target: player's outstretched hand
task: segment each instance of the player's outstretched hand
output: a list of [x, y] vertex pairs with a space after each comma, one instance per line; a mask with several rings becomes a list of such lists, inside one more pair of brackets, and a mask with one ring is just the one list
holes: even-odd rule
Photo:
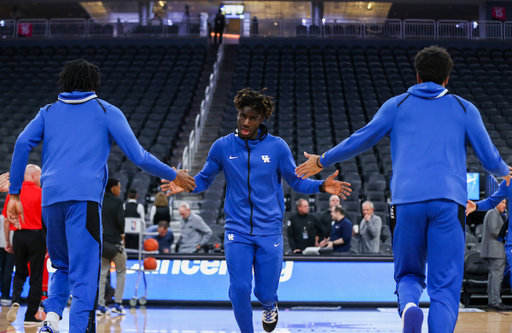
[[507, 185], [508, 187], [510, 184], [510, 182], [512, 174], [512, 167], [509, 166], [509, 175], [508, 175], [504, 177], [503, 177], [505, 181], [506, 179]]
[[342, 182], [335, 180], [339, 172], [337, 169], [333, 174], [328, 177], [324, 182], [324, 190], [329, 193], [334, 195], [338, 195], [342, 197], [344, 200], [348, 196], [350, 196], [350, 192], [353, 190], [348, 186], [352, 186], [351, 185], [350, 183]]
[[21, 217], [22, 222], [25, 223], [22, 203], [21, 202], [19, 198], [19, 195], [11, 195], [7, 206], [7, 217], [10, 223], [14, 225], [17, 229], [21, 229], [21, 227], [19, 217]]
[[476, 205], [473, 201], [469, 200], [467, 202], [466, 212], [466, 216], [467, 216], [476, 210]]
[[182, 188], [178, 186], [173, 182], [171, 182], [167, 180], [162, 180], [163, 185], [161, 185], [161, 187], [162, 191], [167, 192], [165, 196], [169, 196], [173, 194], [177, 194], [182, 192], [184, 191], [183, 188]]
[[189, 175], [188, 174], [188, 170], [176, 170], [173, 166], [173, 169], [177, 171], [177, 176], [174, 181], [173, 181], [175, 185], [183, 189], [184, 191], [189, 192], [193, 191], [196, 188], [195, 179]]
[[8, 192], [9, 182], [9, 172], [0, 175], [0, 192]]
[[322, 167], [319, 161], [319, 155], [309, 154], [306, 152], [304, 152], [304, 156], [309, 159], [295, 169], [295, 174], [296, 174], [298, 178], [300, 178], [304, 179], [316, 174], [322, 170], [323, 166]]

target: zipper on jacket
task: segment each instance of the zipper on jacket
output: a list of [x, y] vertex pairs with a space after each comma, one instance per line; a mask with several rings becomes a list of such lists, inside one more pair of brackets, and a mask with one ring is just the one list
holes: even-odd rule
[[245, 139], [248, 152], [248, 175], [247, 182], [249, 194], [248, 195], [248, 199], [250, 203], [251, 207], [250, 220], [251, 228], [250, 233], [252, 236], [253, 228], [253, 204], [251, 200], [251, 196], [250, 177], [250, 150], [247, 139], [246, 141]]

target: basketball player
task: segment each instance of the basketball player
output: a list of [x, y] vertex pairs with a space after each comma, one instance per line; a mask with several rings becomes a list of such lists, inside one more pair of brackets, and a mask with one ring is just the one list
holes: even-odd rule
[[18, 213], [23, 220], [23, 209], [19, 197], [24, 172], [30, 151], [44, 139], [42, 177], [42, 215], [47, 228], [47, 246], [51, 261], [57, 270], [52, 277], [49, 298], [42, 302], [47, 316], [39, 332], [58, 332], [58, 323], [71, 293], [73, 297], [70, 312], [69, 333], [94, 333], [101, 257], [101, 205], [108, 176], [107, 159], [114, 140], [133, 163], [150, 174], [180, 183], [188, 192], [194, 188], [194, 180], [183, 171], [176, 171], [162, 163], [141, 147], [122, 112], [116, 107], [98, 98], [96, 94], [100, 86], [100, 68], [82, 59], [67, 62], [60, 74], [61, 91], [57, 101], [42, 108], [17, 139], [11, 165], [10, 199], [7, 209], [9, 221], [19, 226]]
[[[481, 211], [487, 211], [497, 207], [503, 200], [508, 200], [509, 210], [509, 217], [510, 219], [512, 192], [512, 186], [508, 186], [504, 180], [495, 192], [489, 197], [476, 203], [472, 201], [468, 200], [466, 213], [469, 214], [476, 210]], [[491, 275], [499, 275], [499, 279], [503, 277], [503, 272], [505, 268], [505, 263], [501, 261], [495, 253], [498, 254], [499, 247], [504, 246], [493, 241], [487, 240], [488, 247], [489, 257], [495, 257], [488, 260], [495, 262], [491, 267], [492, 262], [490, 262], [490, 271]], [[489, 239], [497, 239], [501, 241], [500, 237], [505, 236], [505, 252], [507, 261], [509, 266], [512, 264], [512, 223], [506, 222], [506, 227], [508, 231], [505, 235], [501, 235], [501, 230], [499, 236], [491, 236], [493, 232], [489, 232]], [[510, 307], [504, 306], [502, 302], [494, 303], [494, 304], [489, 300], [489, 307], [499, 311], [510, 311]], [[490, 296], [494, 293], [498, 299], [501, 288], [501, 280], [496, 285], [497, 289], [493, 290], [488, 287], [488, 295]], [[493, 279], [489, 275], [489, 282], [492, 283]], [[488, 230], [493, 230], [490, 226]], [[502, 262], [502, 266], [498, 263]], [[498, 279], [497, 277], [494, 281]]]
[[428, 292], [431, 300], [428, 323], [430, 332], [440, 333], [453, 332], [457, 320], [464, 262], [465, 208], [467, 197], [466, 172], [466, 146], [469, 141], [485, 169], [490, 173], [510, 179], [509, 169], [492, 143], [476, 107], [468, 101], [450, 93], [445, 89], [453, 63], [445, 49], [433, 45], [420, 51], [415, 58], [418, 84], [409, 88], [408, 92], [388, 100], [368, 124], [338, 145], [320, 156], [305, 154], [309, 159], [295, 170], [298, 176], [304, 178], [316, 174], [323, 168], [351, 158], [375, 145], [383, 136], [390, 135], [393, 166], [393, 176], [391, 181], [392, 203], [390, 215], [395, 266], [396, 293], [398, 297], [398, 310], [403, 320], [404, 332], [421, 332], [423, 313], [418, 304], [425, 285], [426, 265], [428, 261]]
[[[269, 134], [263, 120], [269, 120], [274, 108], [271, 98], [249, 88], [238, 91], [234, 101], [238, 111], [236, 132], [217, 140], [212, 146], [203, 169], [195, 178], [197, 186], [193, 193], [198, 193], [207, 189], [222, 169], [226, 178], [227, 188], [224, 210], [226, 217], [224, 246], [230, 281], [229, 296], [232, 303], [236, 320], [242, 333], [253, 333], [251, 298], [252, 275], [254, 265], [255, 287], [254, 293], [263, 306], [262, 324], [265, 331], [272, 332], [278, 323], [277, 290], [282, 268], [283, 251], [282, 228], [284, 205], [282, 177], [298, 192], [308, 194], [327, 192], [345, 197], [351, 191], [345, 183], [333, 180], [337, 172], [324, 181], [298, 179], [294, 174], [295, 162], [290, 150], [285, 141]], [[161, 188], [176, 193], [182, 190], [175, 187], [173, 183], [168, 183]]]

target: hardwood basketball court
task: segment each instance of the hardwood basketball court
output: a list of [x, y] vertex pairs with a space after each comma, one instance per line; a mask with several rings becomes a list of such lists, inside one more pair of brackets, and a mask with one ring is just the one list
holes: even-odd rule
[[[128, 309], [126, 316], [117, 316], [97, 317], [97, 333], [104, 333], [139, 332], [156, 333], [224, 333], [239, 332], [231, 310], [227, 309], [215, 309], [185, 308], [144, 307]], [[275, 332], [311, 333], [322, 332], [380, 332], [397, 333], [401, 332], [401, 322], [394, 308], [343, 309], [334, 311], [318, 310], [299, 310], [280, 308], [279, 323]], [[510, 333], [512, 329], [512, 312], [506, 313], [487, 312], [477, 309], [462, 309], [455, 332], [462, 333]], [[37, 333], [39, 325], [23, 325], [24, 314], [26, 307], [22, 306], [18, 314], [18, 319], [13, 323], [8, 323], [6, 319], [7, 307], [2, 307], [0, 315], [0, 333], [17, 332]], [[254, 310], [255, 333], [263, 332], [261, 325], [261, 310]], [[67, 333], [69, 308], [65, 312], [59, 328], [61, 333]], [[425, 319], [423, 333], [428, 333], [427, 323]]]

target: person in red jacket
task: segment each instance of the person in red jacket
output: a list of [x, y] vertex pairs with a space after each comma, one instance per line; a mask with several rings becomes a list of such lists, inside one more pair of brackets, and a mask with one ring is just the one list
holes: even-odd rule
[[[30, 164], [26, 168], [20, 196], [20, 200], [24, 208], [24, 219], [20, 224], [20, 229], [16, 229], [13, 224], [9, 225], [8, 219], [6, 217], [4, 224], [4, 231], [6, 239], [5, 251], [14, 253], [14, 259], [16, 270], [13, 282], [12, 304], [7, 316], [9, 322], [15, 322], [20, 305], [21, 295], [25, 281], [30, 273], [30, 288], [27, 300], [27, 310], [25, 314], [25, 323], [36, 323], [42, 321], [35, 317], [38, 311], [42, 295], [43, 275], [45, 261], [46, 247], [45, 232], [43, 231], [41, 202], [42, 198], [42, 193], [40, 181], [41, 173], [41, 167]], [[2, 214], [7, 217], [6, 211], [10, 197], [8, 196], [5, 203]], [[13, 244], [10, 243], [9, 234], [9, 228], [14, 231]], [[27, 265], [30, 264], [30, 272]]]

